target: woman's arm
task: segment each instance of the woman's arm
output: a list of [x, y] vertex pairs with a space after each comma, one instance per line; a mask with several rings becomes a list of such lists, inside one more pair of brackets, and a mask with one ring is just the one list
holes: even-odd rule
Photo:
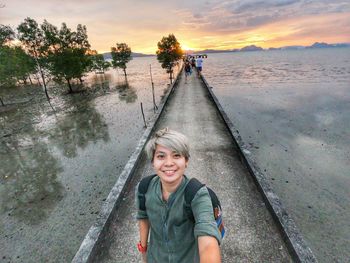
[[200, 260], [200, 263], [219, 263], [221, 262], [221, 258], [219, 246], [217, 239], [213, 237], [209, 236], [199, 236], [198, 239], [198, 244]]
[[[140, 219], [138, 220], [139, 224], [139, 228], [140, 240], [142, 247], [147, 247], [148, 238], [149, 232], [149, 223], [148, 219]], [[143, 262], [147, 263], [146, 254], [147, 253], [142, 253], [142, 258]]]
[[139, 229], [141, 245], [144, 247], [148, 246], [147, 245], [149, 232], [149, 223], [148, 219], [139, 219]]
[[220, 251], [219, 242], [221, 242], [221, 236], [218, 230], [214, 217], [213, 209], [212, 204], [208, 190], [203, 186], [196, 194], [194, 198], [191, 203], [192, 212], [195, 218], [194, 235], [198, 241], [198, 247], [200, 259], [200, 263], [221, 263], [221, 256]]

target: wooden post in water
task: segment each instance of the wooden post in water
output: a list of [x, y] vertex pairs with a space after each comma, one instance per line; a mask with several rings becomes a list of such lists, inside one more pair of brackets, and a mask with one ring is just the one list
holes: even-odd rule
[[140, 104], [141, 108], [141, 112], [143, 117], [144, 124], [144, 128], [147, 128], [147, 125], [145, 119], [145, 115], [144, 114], [142, 102]]
[[150, 73], [152, 88], [153, 104], [154, 114], [158, 108], [155, 101], [154, 86], [152, 75], [151, 67], [151, 63], [150, 66]]

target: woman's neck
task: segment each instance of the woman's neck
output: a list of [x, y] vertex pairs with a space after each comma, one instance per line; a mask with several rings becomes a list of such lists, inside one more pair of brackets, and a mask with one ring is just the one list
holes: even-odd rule
[[165, 201], [168, 201], [168, 199], [172, 192], [173, 194], [181, 184], [183, 179], [183, 177], [182, 176], [182, 180], [178, 182], [175, 183], [177, 184], [167, 184], [162, 182], [162, 196]]

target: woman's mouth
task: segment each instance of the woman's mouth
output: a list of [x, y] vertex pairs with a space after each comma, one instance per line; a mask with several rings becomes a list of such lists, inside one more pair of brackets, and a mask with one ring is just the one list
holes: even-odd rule
[[164, 174], [168, 176], [171, 176], [175, 174], [175, 170], [167, 170], [162, 172], [164, 173]]

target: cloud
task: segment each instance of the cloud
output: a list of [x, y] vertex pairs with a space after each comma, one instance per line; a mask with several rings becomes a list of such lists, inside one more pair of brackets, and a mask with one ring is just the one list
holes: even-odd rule
[[[1, 0], [7, 7], [0, 9], [0, 19], [2, 24], [9, 24], [15, 28], [28, 16], [34, 18], [38, 23], [42, 23], [45, 18], [51, 23], [59, 27], [63, 21], [73, 29], [80, 23], [87, 26], [89, 37], [94, 48], [101, 50], [107, 50], [118, 41], [124, 41], [140, 50], [151, 50], [161, 37], [169, 33], [175, 33], [177, 37], [188, 40], [187, 46], [191, 45], [190, 40], [198, 46], [207, 43], [212, 47], [238, 43], [243, 45], [249, 34], [253, 35], [252, 39], [271, 39], [271, 35], [287, 38], [289, 33], [292, 40], [298, 41], [311, 35], [320, 42], [324, 40], [316, 37], [318, 33], [321, 38], [330, 33], [333, 37], [335, 31], [343, 35], [345, 30], [338, 29], [339, 25], [349, 26], [350, 0], [264, 0], [198, 0], [194, 1], [182, 0], [174, 1], [152, 0], [107, 0], [100, 2], [93, 0], [86, 0], [83, 4], [77, 0], [24, 0]], [[335, 19], [329, 20], [325, 19], [316, 26], [312, 18], [324, 17], [328, 14], [337, 14], [342, 23], [336, 23]], [[284, 26], [291, 20], [296, 21], [294, 26]], [[309, 24], [300, 22], [306, 17], [310, 17]], [[279, 25], [274, 31], [263, 29], [270, 28], [274, 25]], [[205, 36], [215, 37], [209, 41]], [[327, 29], [321, 34], [322, 27]], [[334, 32], [328, 32], [333, 26]], [[258, 31], [263, 33], [256, 34]]]
[[203, 18], [203, 15], [202, 15], [198, 13], [197, 14], [193, 14], [193, 17], [198, 19]]
[[[350, 23], [350, 13], [343, 14], [332, 14], [307, 16], [300, 18], [295, 18], [274, 24], [265, 29], [273, 32], [277, 32], [266, 44], [270, 46], [276, 46], [274, 43], [280, 43], [277, 46], [286, 45], [310, 45], [318, 41], [322, 41], [330, 43], [350, 42], [350, 36], [348, 30]], [[281, 34], [282, 31], [285, 34]]]
[[299, 0], [270, 0], [260, 1], [262, 0], [255, 1], [257, 0], [251, 1], [245, 1], [241, 0], [238, 4], [231, 4], [231, 6], [233, 13], [241, 13], [253, 11], [258, 11], [260, 10], [272, 8], [289, 6], [299, 2]]
[[210, 1], [210, 8], [193, 11], [193, 6], [187, 9], [184, 7], [179, 15], [179, 19], [185, 25], [195, 26], [196, 29], [206, 32], [214, 31], [217, 32], [228, 32], [233, 33], [252, 29], [258, 27], [265, 26], [272, 23], [281, 22], [285, 20], [312, 15], [329, 14], [343, 12], [350, 12], [350, 2], [341, 0], [329, 1], [291, 0], [269, 0], [265, 1], [259, 0], [240, 0], [238, 1]]
[[246, 24], [249, 27], [253, 27], [269, 23], [270, 22], [277, 20], [276, 18], [280, 18], [278, 16], [274, 15], [263, 15], [261, 16], [255, 16], [247, 19]]

